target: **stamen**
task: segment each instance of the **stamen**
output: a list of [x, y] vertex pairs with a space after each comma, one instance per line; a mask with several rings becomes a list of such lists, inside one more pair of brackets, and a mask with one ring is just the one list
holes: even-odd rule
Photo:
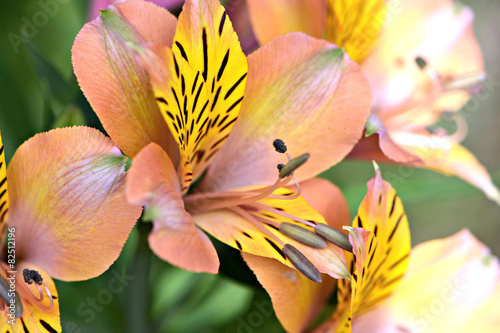
[[417, 56], [415, 59], [415, 61], [417, 65], [421, 70], [425, 69], [425, 68], [427, 65], [427, 61], [422, 58], [421, 56]]
[[316, 224], [306, 220], [297, 217], [286, 213], [281, 211], [265, 205], [257, 202], [256, 202], [251, 205], [263, 210], [267, 210], [268, 211], [284, 217], [287, 218], [291, 219], [295, 221], [311, 227], [315, 227], [317, 225]]
[[298, 250], [290, 244], [286, 244], [282, 250], [285, 255], [296, 268], [298, 270], [308, 278], [313, 281], [318, 283], [322, 283], [321, 275], [318, 269]]
[[41, 297], [37, 300], [41, 302], [43, 301], [43, 293], [39, 285], [37, 284], [35, 284], [35, 285], [39, 292], [40, 296]]
[[279, 231], [285, 235], [299, 242], [314, 248], [319, 248], [317, 249], [325, 248], [328, 246], [325, 240], [321, 237], [313, 232], [309, 230], [299, 226], [291, 223], [284, 222], [279, 225]]
[[23, 270], [23, 274], [25, 282], [29, 284], [31, 284], [34, 282], [39, 285], [40, 285], [43, 283], [43, 279], [39, 273], [35, 270], [31, 270], [26, 268], [26, 269]]
[[306, 162], [310, 156], [309, 152], [304, 154], [299, 156], [293, 159], [292, 159], [280, 170], [279, 175], [280, 178], [284, 178], [290, 176], [293, 172], [294, 171]]
[[284, 141], [280, 139], [276, 139], [273, 141], [273, 145], [275, 149], [278, 153], [286, 153], [287, 149], [287, 147], [284, 142]]
[[323, 237], [330, 242], [338, 246], [347, 251], [352, 252], [352, 246], [347, 235], [343, 233], [339, 230], [328, 225], [321, 223], [316, 225], [314, 229], [317, 234]]
[[53, 298], [48, 288], [45, 284], [43, 284], [47, 293], [48, 297], [50, 301], [50, 306], [49, 310], [52, 310], [54, 306], [54, 303]]

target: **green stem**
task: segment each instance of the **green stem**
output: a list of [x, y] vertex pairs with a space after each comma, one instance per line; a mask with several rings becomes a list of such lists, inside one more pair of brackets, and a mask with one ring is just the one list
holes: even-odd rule
[[149, 248], [148, 240], [148, 236], [151, 230], [152, 225], [149, 223], [145, 223], [139, 220], [136, 227], [139, 241], [132, 263], [130, 274], [135, 277], [127, 290], [126, 304], [127, 316], [127, 332], [154, 332], [158, 331], [150, 317], [151, 303], [151, 290], [149, 280], [150, 267], [151, 267], [152, 254]]

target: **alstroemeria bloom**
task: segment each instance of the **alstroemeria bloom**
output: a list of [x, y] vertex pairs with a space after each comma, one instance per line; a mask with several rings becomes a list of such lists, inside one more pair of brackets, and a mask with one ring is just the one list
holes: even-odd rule
[[6, 169], [3, 146], [0, 139], [0, 209], [1, 239], [0, 284], [0, 327], [3, 332], [61, 332], [58, 295], [52, 278], [68, 281], [86, 280], [102, 274], [117, 259], [130, 232], [141, 212], [140, 208], [130, 205], [125, 194], [125, 158], [111, 140], [98, 131], [87, 127], [74, 127], [54, 130], [34, 136], [19, 147]]
[[[360, 207], [351, 227], [344, 227], [350, 231], [350, 241], [353, 247], [353, 254], [345, 253], [352, 278], [338, 281], [337, 308], [331, 318], [313, 331], [317, 333], [332, 332], [351, 332], [371, 333], [422, 332], [468, 332], [473, 331], [494, 332], [500, 323], [494, 305], [500, 293], [500, 267], [498, 261], [483, 244], [479, 242], [466, 230], [446, 239], [426, 242], [410, 251], [410, 236], [407, 219], [400, 200], [393, 188], [382, 178], [378, 169], [374, 178], [368, 182], [368, 192]], [[315, 284], [270, 259], [245, 255], [245, 260], [258, 275], [259, 280], [270, 294], [278, 317], [288, 332], [304, 332], [317, 315], [332, 289], [330, 281], [326, 278], [324, 285]], [[298, 311], [312, 300], [316, 300], [313, 311]], [[286, 291], [290, 279], [298, 286], [293, 294]]]
[[[426, 167], [447, 174], [454, 174], [482, 189], [489, 198], [500, 203], [500, 194], [485, 169], [468, 150], [459, 144], [466, 134], [465, 119], [457, 112], [468, 100], [471, 94], [479, 92], [478, 85], [484, 78], [481, 52], [472, 32], [473, 11], [456, 1], [448, 0], [397, 1], [371, 0], [340, 1], [336, 0], [248, 0], [253, 27], [258, 40], [263, 44], [280, 34], [292, 31], [303, 31], [315, 37], [322, 37], [346, 49], [347, 53], [360, 64], [370, 82], [374, 96], [372, 113], [366, 125], [367, 135], [378, 134], [361, 140], [349, 157], [385, 160], [390, 160], [414, 166]], [[445, 121], [456, 123], [457, 129], [452, 135], [436, 124], [444, 117]]]
[[[127, 192], [130, 202], [146, 206], [145, 217], [153, 221], [154, 227], [149, 239], [150, 247], [159, 257], [185, 269], [217, 273], [219, 262], [215, 249], [202, 229], [229, 245], [242, 251], [277, 259], [292, 268], [297, 261], [310, 263], [317, 279], [320, 271], [335, 277], [347, 276], [343, 250], [328, 242], [317, 249], [284, 235], [280, 227], [284, 222], [303, 227], [298, 233], [309, 233], [316, 224], [325, 224], [325, 219], [301, 197], [285, 187], [292, 179], [288, 174], [278, 177], [277, 165], [288, 162], [287, 156], [277, 153], [273, 147], [274, 139], [283, 139], [293, 157], [308, 153], [310, 159], [293, 173], [298, 183], [309, 179], [340, 161], [359, 139], [370, 107], [371, 98], [367, 83], [358, 66], [340, 49], [328, 42], [297, 33], [285, 35], [266, 45], [247, 58], [242, 52], [236, 35], [224, 9], [217, 0], [204, 1], [187, 1], [178, 21], [166, 11], [146, 2], [130, 1], [111, 7], [98, 18], [84, 27], [77, 37], [73, 51], [74, 69], [82, 89], [115, 143], [133, 158], [127, 181]], [[188, 190], [195, 180], [201, 180], [193, 192]], [[308, 260], [291, 258], [301, 252]]]

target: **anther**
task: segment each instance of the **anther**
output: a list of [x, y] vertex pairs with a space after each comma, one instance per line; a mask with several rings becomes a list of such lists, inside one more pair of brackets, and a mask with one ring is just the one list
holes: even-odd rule
[[309, 152], [299, 156], [291, 160], [280, 170], [279, 175], [280, 178], [284, 178], [290, 176], [293, 172], [294, 171], [306, 162], [310, 156]]
[[294, 266], [294, 267], [308, 278], [313, 281], [318, 283], [322, 282], [321, 275], [318, 269], [298, 250], [290, 244], [285, 244], [282, 251]]
[[328, 246], [326, 242], [323, 238], [311, 231], [292, 223], [282, 222], [279, 227], [279, 231], [283, 234], [303, 244], [307, 245], [311, 247], [320, 249], [325, 248]]
[[280, 172], [282, 169], [285, 165], [281, 163], [277, 165], [277, 168]]
[[31, 284], [34, 282], [39, 285], [42, 285], [43, 283], [43, 279], [39, 273], [35, 270], [31, 270], [26, 268], [26, 269], [23, 270], [23, 274], [25, 282], [29, 284]]
[[352, 246], [349, 241], [348, 236], [339, 230], [328, 225], [322, 223], [318, 223], [314, 229], [317, 234], [323, 237], [330, 242], [338, 246], [347, 251], [352, 252]]
[[273, 145], [276, 151], [280, 153], [286, 153], [287, 149], [287, 148], [283, 140], [279, 139], [275, 139], [273, 142]]
[[415, 61], [420, 70], [424, 70], [427, 66], [427, 61], [422, 58], [423, 57], [417, 56], [415, 59]]

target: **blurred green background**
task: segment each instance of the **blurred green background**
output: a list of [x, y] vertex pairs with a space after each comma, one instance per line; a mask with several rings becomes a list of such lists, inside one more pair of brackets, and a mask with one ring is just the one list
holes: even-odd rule
[[[176, 269], [152, 256], [138, 245], [142, 232], [135, 230], [118, 261], [102, 276], [85, 282], [67, 283], [56, 281], [60, 296], [62, 324], [64, 332], [110, 332], [141, 331], [143, 321], [153, 319], [156, 323], [148, 331], [179, 332], [282, 332], [281, 328], [274, 315], [269, 311], [270, 301], [251, 273], [242, 262], [237, 251], [217, 243], [223, 262], [220, 275], [194, 274]], [[0, 128], [6, 149], [7, 160], [11, 158], [16, 148], [34, 134], [65, 123], [84, 123], [99, 128], [99, 123], [76, 84], [70, 61], [72, 43], [79, 30], [87, 20], [88, 1], [55, 1], [58, 5], [46, 21], [39, 14], [47, 0], [25, 0], [21, 1], [4, 1], [0, 16]], [[414, 245], [430, 239], [445, 237], [467, 227], [499, 257], [500, 253], [500, 207], [486, 199], [480, 191], [459, 179], [440, 175], [430, 171], [401, 169], [394, 166], [381, 165], [383, 175], [394, 179], [393, 184], [403, 201], [410, 223]], [[477, 108], [470, 105], [468, 115], [469, 134], [464, 143], [489, 170], [496, 184], [500, 184], [500, 93], [494, 91], [487, 96], [477, 100]], [[489, 79], [495, 89], [500, 89], [500, 51], [496, 35], [500, 29], [500, 2], [493, 0], [465, 1], [476, 13], [475, 32], [484, 54]], [[366, 181], [373, 176], [373, 166], [367, 162], [343, 162], [324, 174], [342, 189], [354, 214], [366, 191]], [[124, 290], [116, 293], [109, 292], [108, 284], [120, 275]], [[20, 29], [37, 19], [39, 24], [26, 31], [29, 38], [21, 38]], [[144, 269], [151, 269], [151, 276], [144, 275]], [[143, 296], [151, 291], [153, 295], [151, 300]]]

